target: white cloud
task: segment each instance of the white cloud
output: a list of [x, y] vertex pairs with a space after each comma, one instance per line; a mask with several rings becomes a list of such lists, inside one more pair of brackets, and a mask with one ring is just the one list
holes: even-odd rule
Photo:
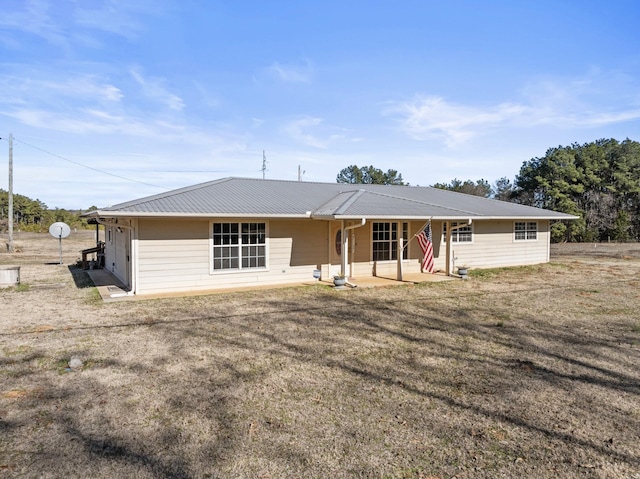
[[164, 104], [171, 110], [180, 111], [184, 108], [185, 104], [181, 97], [168, 91], [163, 84], [164, 80], [156, 78], [144, 78], [136, 68], [130, 70], [131, 75], [135, 80], [143, 89], [144, 94], [149, 98], [156, 100]]
[[[15, 31], [41, 38], [50, 44], [69, 52], [79, 45], [95, 48], [103, 47], [105, 43], [98, 33], [105, 32], [131, 39], [136, 38], [144, 29], [144, 19], [149, 16], [161, 14], [164, 9], [161, 2], [140, 0], [134, 2], [127, 0], [104, 0], [91, 2], [91, 8], [87, 7], [90, 2], [83, 2], [56, 0], [28, 0], [23, 2], [15, 2], [19, 7], [5, 6], [0, 17], [0, 28], [10, 31]], [[12, 49], [21, 49], [21, 41], [0, 32], [0, 42]]]
[[518, 119], [527, 113], [528, 108], [521, 105], [506, 103], [484, 109], [472, 106], [452, 104], [439, 97], [432, 96], [430, 97], [419, 97], [412, 101], [399, 104], [393, 110], [401, 115], [401, 121], [402, 129], [414, 139], [423, 140], [431, 138], [442, 138], [450, 146], [466, 141], [479, 134], [486, 129]]
[[308, 146], [312, 146], [318, 148], [326, 148], [326, 143], [306, 132], [307, 129], [321, 124], [323, 119], [310, 117], [306, 117], [301, 119], [295, 120], [286, 125], [284, 129], [293, 139]]
[[274, 61], [266, 70], [271, 76], [281, 81], [288, 83], [306, 83], [311, 80], [313, 71], [309, 62], [307, 62], [303, 65], [284, 65]]
[[201, 105], [210, 108], [217, 108], [220, 106], [221, 102], [217, 95], [209, 90], [203, 83], [197, 80], [193, 80], [192, 83], [194, 88], [199, 94], [199, 98], [198, 100]]
[[506, 102], [485, 106], [455, 103], [438, 96], [417, 96], [410, 101], [392, 103], [382, 114], [398, 116], [401, 130], [410, 137], [419, 140], [438, 139], [451, 148], [465, 143], [476, 137], [499, 131], [516, 128], [524, 130], [542, 126], [566, 129], [601, 127], [640, 119], [640, 102], [634, 87], [629, 84], [629, 79], [621, 76], [614, 82], [610, 76], [592, 72], [584, 78], [566, 80], [545, 78], [528, 84], [521, 92], [522, 100], [517, 102]]
[[72, 111], [79, 106], [95, 108], [119, 107], [120, 102], [124, 95], [120, 88], [93, 75], [77, 74], [63, 78], [55, 78], [55, 74], [47, 71], [29, 70], [20, 73], [5, 75], [0, 75], [0, 90], [4, 92], [0, 99], [0, 113], [10, 115], [14, 108], [18, 108], [22, 110], [49, 110], [58, 112], [62, 116]]
[[77, 25], [87, 28], [96, 30], [100, 30], [128, 38], [135, 38], [143, 29], [143, 25], [141, 21], [142, 16], [151, 14], [158, 11], [158, 6], [156, 1], [154, 5], [139, 0], [133, 1], [105, 0], [101, 5], [96, 8], [84, 8], [85, 3], [78, 3], [78, 6], [73, 13], [73, 17]]
[[23, 3], [24, 10], [4, 11], [0, 17], [0, 27], [10, 30], [19, 31], [34, 35], [42, 38], [48, 42], [55, 45], [64, 47], [68, 46], [67, 34], [64, 27], [53, 20], [51, 14], [56, 12], [55, 6], [51, 6], [49, 0], [30, 0]]
[[[334, 142], [345, 138], [344, 133], [331, 133], [335, 128], [324, 126], [324, 120], [316, 117], [307, 116], [292, 121], [285, 125], [284, 130], [292, 139], [304, 145], [320, 149], [324, 149]], [[316, 130], [315, 133], [310, 133], [309, 130]]]

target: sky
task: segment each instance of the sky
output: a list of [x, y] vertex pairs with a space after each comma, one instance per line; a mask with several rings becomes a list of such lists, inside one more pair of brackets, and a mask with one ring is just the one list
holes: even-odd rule
[[543, 156], [549, 148], [610, 138], [640, 140], [640, 2], [633, 0], [453, 0], [449, 1], [249, 0], [2, 0], [0, 31], [0, 188], [8, 191], [9, 135], [13, 135], [13, 191], [57, 208], [74, 209], [102, 207], [228, 176], [334, 183], [341, 169], [353, 165], [397, 170], [408, 184], [424, 186], [460, 179], [495, 181], [504, 176], [513, 182], [524, 162]]

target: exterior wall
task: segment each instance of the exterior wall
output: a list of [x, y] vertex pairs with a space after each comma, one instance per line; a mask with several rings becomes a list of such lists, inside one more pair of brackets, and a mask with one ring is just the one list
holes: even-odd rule
[[[211, 247], [210, 234], [211, 222], [207, 220], [184, 220], [138, 219], [138, 235], [137, 294], [150, 294], [177, 291], [192, 291], [313, 281], [313, 272], [328, 256], [326, 222], [303, 220], [267, 220], [267, 268], [238, 271], [211, 272]], [[265, 220], [244, 218], [241, 222], [262, 222]], [[236, 220], [224, 218], [224, 222]]]
[[[218, 289], [292, 283], [313, 282], [314, 269], [320, 269], [325, 280], [340, 270], [340, 255], [336, 255], [334, 234], [337, 222], [298, 219], [294, 220], [268, 220], [243, 218], [240, 222], [267, 222], [267, 267], [263, 269], [211, 272], [212, 249], [210, 220], [140, 219], [136, 220], [133, 245], [137, 295], [170, 292], [202, 291]], [[549, 221], [538, 221], [538, 232], [536, 241], [514, 241], [514, 221], [476, 221], [473, 225], [473, 243], [452, 243], [452, 256], [457, 266], [465, 265], [471, 269], [543, 263], [549, 260]], [[371, 261], [371, 221], [365, 225], [351, 230], [349, 259], [353, 278], [373, 276], [396, 278], [398, 261]], [[130, 284], [130, 230], [125, 228], [106, 227], [105, 267], [126, 284]], [[403, 260], [404, 273], [419, 272], [422, 253], [414, 236], [425, 223], [409, 222], [408, 258]], [[445, 270], [446, 246], [442, 240], [442, 223], [433, 221], [432, 225], [435, 262], [436, 269]], [[224, 218], [224, 223], [236, 220]]]
[[[550, 241], [549, 220], [537, 220], [538, 228], [537, 239], [528, 241], [514, 241], [514, 221], [509, 220], [501, 221], [474, 221], [473, 226], [473, 243], [452, 243], [452, 259], [455, 258], [455, 266], [466, 266], [470, 268], [487, 268], [537, 264], [549, 261], [549, 245]], [[440, 226], [439, 235], [441, 246], [440, 257], [436, 259], [436, 267], [444, 270], [446, 266], [446, 245], [442, 240], [442, 230]]]
[[[537, 241], [514, 241], [514, 221], [508, 219], [502, 221], [474, 221], [473, 226], [473, 241], [469, 243], [452, 243], [452, 252], [451, 257], [456, 266], [464, 265], [470, 268], [490, 268], [544, 263], [549, 261], [549, 221], [543, 220], [538, 221]], [[356, 278], [374, 275], [384, 277], [396, 278], [397, 272], [397, 260], [373, 262], [371, 258], [371, 225], [369, 221], [364, 227], [355, 229], [356, 239], [355, 261], [352, 277]], [[403, 260], [403, 273], [419, 273], [422, 257], [422, 252], [414, 236], [425, 226], [424, 222], [409, 222], [409, 241], [407, 258]], [[432, 230], [435, 270], [446, 271], [446, 243], [443, 239], [443, 222], [432, 221]], [[451, 272], [455, 272], [452, 264]]]

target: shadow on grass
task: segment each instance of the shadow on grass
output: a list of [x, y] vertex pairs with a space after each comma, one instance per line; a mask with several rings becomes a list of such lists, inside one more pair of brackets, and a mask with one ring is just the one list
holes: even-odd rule
[[75, 285], [77, 289], [91, 288], [95, 287], [87, 271], [81, 268], [76, 265], [69, 265], [68, 269], [72, 276]]
[[[140, 466], [152, 473], [154, 477], [163, 478], [188, 479], [192, 477], [187, 471], [185, 462], [179, 459], [171, 461], [162, 461], [145, 452], [137, 451], [136, 448], [105, 433], [101, 434], [87, 433], [75, 426], [73, 418], [68, 418], [61, 423], [67, 424], [65, 432], [70, 440], [79, 442], [84, 448], [88, 461], [99, 461], [104, 460], [136, 466]], [[169, 437], [164, 440], [166, 446], [176, 442], [176, 437]]]
[[[615, 357], [617, 332], [610, 331], [604, 336], [581, 334], [529, 316], [513, 320], [507, 314], [504, 327], [496, 328], [489, 319], [499, 313], [495, 304], [458, 306], [458, 297], [437, 303], [428, 296], [398, 299], [366, 296], [340, 296], [330, 292], [303, 299], [271, 300], [259, 295], [234, 304], [230, 296], [210, 301], [199, 299], [202, 315], [193, 307], [186, 318], [179, 301], [164, 301], [162, 305], [173, 305], [152, 321], [136, 321], [135, 310], [119, 306], [132, 317], [117, 324], [72, 327], [63, 332], [121, 328], [166, 348], [165, 355], [150, 362], [107, 359], [95, 365], [148, 376], [159, 383], [154, 391], [163, 401], [158, 434], [150, 433], [152, 442], [141, 444], [137, 430], [117, 413], [86, 420], [83, 407], [92, 405], [92, 394], [106, 394], [107, 386], [85, 382], [82, 402], [55, 416], [66, 437], [83, 447], [82, 460], [131, 465], [159, 477], [189, 477], [190, 471], [217, 471], [257, 448], [263, 460], [288, 464], [297, 472], [319, 457], [304, 447], [312, 442], [301, 425], [286, 421], [286, 410], [268, 409], [274, 402], [283, 407], [299, 401], [329, 422], [336, 420], [332, 408], [339, 410], [352, 403], [330, 388], [316, 401], [304, 396], [308, 383], [314, 384], [329, 370], [336, 390], [351, 386], [372, 418], [393, 415], [395, 411], [368, 399], [366, 390], [383, 390], [390, 403], [408, 401], [410, 406], [430, 405], [411, 417], [419, 423], [421, 413], [459, 417], [474, 422], [521, 429], [513, 435], [522, 441], [511, 449], [534, 461], [536, 444], [563, 449], [566, 471], [579, 472], [581, 465], [569, 461], [583, 459], [589, 468], [594, 455], [599, 462], [614, 460], [636, 468], [640, 463], [632, 445], [610, 441], [597, 427], [618, 424], [627, 441], [637, 420], [616, 402], [623, 395], [639, 395], [637, 369], [633, 369], [634, 349], [627, 359]], [[536, 387], [546, 387], [553, 391], [552, 401], [542, 418], [530, 410], [527, 395], [536, 396]], [[176, 426], [188, 431], [208, 431], [187, 424], [193, 412], [216, 433], [208, 439], [177, 437]], [[564, 413], [573, 423], [583, 420], [592, 426], [589, 432], [557, 429]], [[606, 388], [612, 403], [591, 403], [590, 393]], [[373, 477], [373, 466], [363, 462], [354, 466], [354, 476]], [[430, 432], [444, 440], [464, 438], [464, 432], [435, 430]], [[333, 429], [346, 436], [353, 425], [347, 424]], [[125, 393], [109, 400], [128, 406]], [[74, 278], [88, 273], [69, 267]], [[196, 459], [182, 458], [180, 453], [195, 452]], [[349, 456], [337, 445], [333, 455]], [[264, 409], [246, 410], [248, 404], [258, 404]], [[261, 429], [265, 432], [258, 440], [251, 433]], [[389, 436], [403, 427], [390, 425]], [[90, 287], [81, 279], [77, 279], [76, 287]], [[481, 443], [474, 452], [481, 455], [485, 445]], [[516, 293], [532, 296], [538, 289]], [[515, 461], [504, 459], [505, 469]], [[508, 293], [497, 290], [492, 298]], [[176, 367], [184, 359], [186, 369]], [[292, 384], [304, 392], [290, 390]], [[141, 340], [130, 347], [142, 346]]]

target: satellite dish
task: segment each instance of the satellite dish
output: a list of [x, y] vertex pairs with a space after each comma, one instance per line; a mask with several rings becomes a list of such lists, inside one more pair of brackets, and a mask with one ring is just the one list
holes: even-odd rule
[[59, 264], [63, 264], [62, 261], [62, 239], [68, 237], [70, 233], [70, 226], [63, 222], [55, 222], [50, 226], [49, 231], [52, 236], [59, 239], [60, 256], [60, 260]]
[[70, 233], [70, 226], [63, 222], [55, 222], [50, 226], [49, 231], [51, 235], [55, 238], [59, 238], [59, 239], [68, 237]]

